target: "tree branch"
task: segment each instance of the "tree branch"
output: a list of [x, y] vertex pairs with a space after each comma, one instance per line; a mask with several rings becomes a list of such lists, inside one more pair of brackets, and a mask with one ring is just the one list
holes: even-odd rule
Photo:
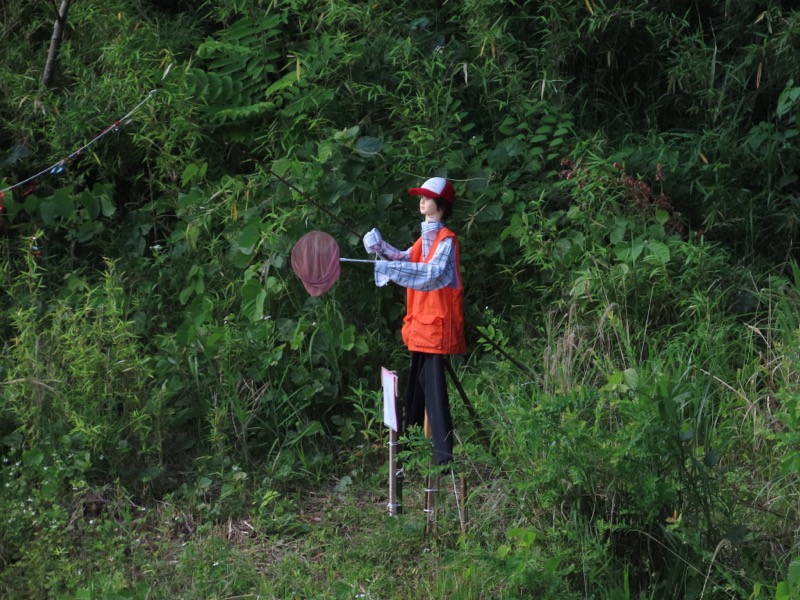
[[42, 78], [42, 83], [48, 87], [51, 83], [57, 55], [63, 36], [63, 32], [67, 17], [70, 0], [62, 0], [59, 8], [57, 12], [49, 50]]

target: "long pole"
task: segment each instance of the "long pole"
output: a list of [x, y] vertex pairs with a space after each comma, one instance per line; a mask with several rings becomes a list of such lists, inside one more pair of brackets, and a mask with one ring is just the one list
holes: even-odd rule
[[473, 405], [469, 399], [449, 360], [444, 360], [444, 365], [458, 391], [471, 418], [474, 427], [485, 449], [489, 451], [490, 447], [489, 442], [489, 437], [481, 422]]
[[373, 264], [378, 261], [374, 260], [368, 259], [365, 259], [339, 258], [340, 262], [357, 263], [366, 263]]

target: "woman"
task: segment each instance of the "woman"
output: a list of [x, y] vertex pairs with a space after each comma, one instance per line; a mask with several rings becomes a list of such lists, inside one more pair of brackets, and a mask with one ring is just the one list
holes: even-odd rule
[[435, 465], [447, 464], [452, 458], [452, 420], [448, 400], [444, 361], [451, 354], [459, 354], [466, 351], [463, 311], [463, 287], [460, 273], [459, 248], [455, 234], [444, 225], [451, 214], [456, 197], [452, 184], [444, 178], [434, 177], [424, 182], [421, 187], [409, 189], [409, 193], [419, 198], [419, 212], [426, 218], [421, 225], [421, 236], [407, 251], [400, 251], [384, 241], [376, 228], [365, 234], [364, 245], [368, 252], [378, 254], [387, 260], [375, 262], [375, 281], [378, 286], [386, 285], [390, 281], [407, 288], [407, 310], [402, 331], [404, 342], [411, 354], [408, 386], [405, 397], [405, 426], [423, 424], [426, 411], [432, 432]]

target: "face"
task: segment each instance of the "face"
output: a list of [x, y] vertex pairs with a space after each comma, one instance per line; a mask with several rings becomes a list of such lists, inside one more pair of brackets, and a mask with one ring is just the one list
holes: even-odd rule
[[418, 196], [420, 205], [420, 213], [430, 220], [440, 220], [442, 216], [442, 211], [437, 208], [436, 202], [432, 199], [422, 196]]

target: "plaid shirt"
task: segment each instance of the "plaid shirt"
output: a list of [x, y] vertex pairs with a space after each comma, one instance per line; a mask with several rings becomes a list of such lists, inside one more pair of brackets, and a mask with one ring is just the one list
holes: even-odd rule
[[[401, 251], [381, 240], [379, 254], [388, 260], [375, 262], [375, 282], [377, 286], [383, 286], [392, 281], [401, 286], [419, 291], [430, 291], [448, 287], [458, 288], [460, 283], [456, 268], [456, 263], [452, 238], [446, 238], [439, 243], [431, 260], [427, 262], [410, 262], [410, 249]], [[421, 226], [422, 234], [422, 261], [426, 259], [433, 243], [444, 223], [440, 222], [423, 222]]]

